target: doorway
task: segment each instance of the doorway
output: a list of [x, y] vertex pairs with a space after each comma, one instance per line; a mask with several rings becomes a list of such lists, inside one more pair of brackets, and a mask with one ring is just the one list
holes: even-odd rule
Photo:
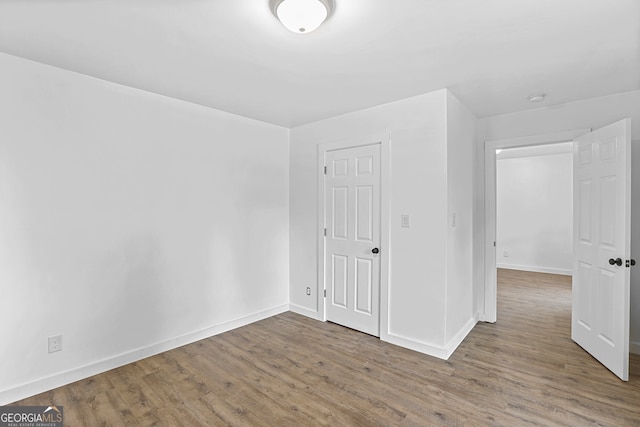
[[479, 292], [480, 299], [479, 307], [485, 309], [480, 311], [479, 320], [494, 323], [497, 319], [497, 272], [496, 233], [497, 229], [496, 216], [497, 187], [496, 162], [496, 150], [520, 147], [530, 147], [561, 143], [572, 141], [577, 137], [588, 133], [592, 129], [580, 129], [561, 133], [486, 141], [485, 146], [485, 263], [485, 285]]
[[[529, 319], [543, 316], [556, 327], [552, 332], [542, 328], [538, 334], [539, 343], [548, 342], [552, 335], [569, 337], [571, 333], [571, 292], [573, 253], [573, 142], [558, 143], [496, 150], [496, 225], [497, 315], [502, 320]], [[513, 311], [516, 306], [521, 309], [523, 305], [529, 308], [533, 313]]]
[[[630, 259], [630, 176], [631, 170], [630, 155], [630, 119], [626, 118], [591, 132], [565, 139], [574, 140], [573, 173], [574, 203], [573, 228], [572, 332], [570, 338], [623, 380], [628, 381], [629, 340], [630, 281], [629, 267], [635, 263]], [[485, 312], [495, 323], [496, 317], [495, 281], [496, 271], [496, 204], [496, 147], [499, 143], [505, 146], [505, 141], [485, 144], [487, 237], [494, 248], [486, 248]], [[551, 143], [550, 137], [538, 137], [522, 138], [512, 146], [538, 145]], [[539, 139], [535, 145], [531, 143], [534, 138]]]
[[572, 276], [573, 228], [573, 142], [503, 149], [496, 152], [496, 196], [496, 263], [498, 268]]

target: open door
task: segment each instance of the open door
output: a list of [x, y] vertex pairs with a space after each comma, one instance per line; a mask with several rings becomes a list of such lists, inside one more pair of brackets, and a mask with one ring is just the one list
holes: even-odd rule
[[574, 150], [574, 247], [572, 301], [572, 339], [624, 381], [628, 381], [629, 351], [630, 282], [630, 178], [631, 174], [630, 135], [630, 119], [625, 119], [575, 139]]

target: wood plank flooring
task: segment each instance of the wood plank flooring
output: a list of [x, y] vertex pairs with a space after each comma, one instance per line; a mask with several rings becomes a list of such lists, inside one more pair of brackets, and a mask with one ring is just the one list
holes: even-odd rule
[[107, 372], [15, 403], [21, 405], [63, 405], [66, 426], [196, 426], [201, 425], [280, 426], [328, 425], [345, 426], [423, 426], [446, 425], [493, 426], [640, 426], [640, 356], [631, 355], [630, 382], [623, 383], [570, 340], [570, 277], [499, 270], [497, 324], [478, 324], [447, 362], [379, 341], [373, 337], [329, 323], [321, 323], [290, 312]]

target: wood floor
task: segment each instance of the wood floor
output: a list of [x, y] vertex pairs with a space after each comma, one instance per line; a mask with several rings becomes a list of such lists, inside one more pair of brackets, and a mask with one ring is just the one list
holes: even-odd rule
[[478, 324], [447, 362], [382, 342], [375, 338], [329, 323], [320, 323], [292, 313], [287, 313], [156, 356], [105, 373], [16, 403], [20, 405], [63, 405], [66, 426], [134, 426], [138, 425], [189, 426], [207, 425], [288, 426], [322, 425], [355, 426], [384, 425], [405, 426], [463, 425], [640, 426], [640, 356], [631, 355], [630, 382], [623, 383], [570, 340], [570, 279], [560, 276], [500, 270], [497, 324]]

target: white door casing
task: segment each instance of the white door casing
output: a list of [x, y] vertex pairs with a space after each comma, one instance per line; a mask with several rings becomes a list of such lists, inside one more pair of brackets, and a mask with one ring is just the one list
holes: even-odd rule
[[630, 176], [631, 171], [630, 140], [630, 119], [626, 119], [576, 138], [574, 146], [574, 247], [572, 301], [572, 339], [623, 380], [628, 381], [629, 345], [630, 285]]
[[380, 143], [355, 147], [327, 151], [325, 155], [326, 168], [325, 181], [325, 219], [326, 223], [325, 254], [326, 318], [331, 321], [375, 336], [380, 336], [380, 251], [386, 250], [381, 245], [381, 174]]

